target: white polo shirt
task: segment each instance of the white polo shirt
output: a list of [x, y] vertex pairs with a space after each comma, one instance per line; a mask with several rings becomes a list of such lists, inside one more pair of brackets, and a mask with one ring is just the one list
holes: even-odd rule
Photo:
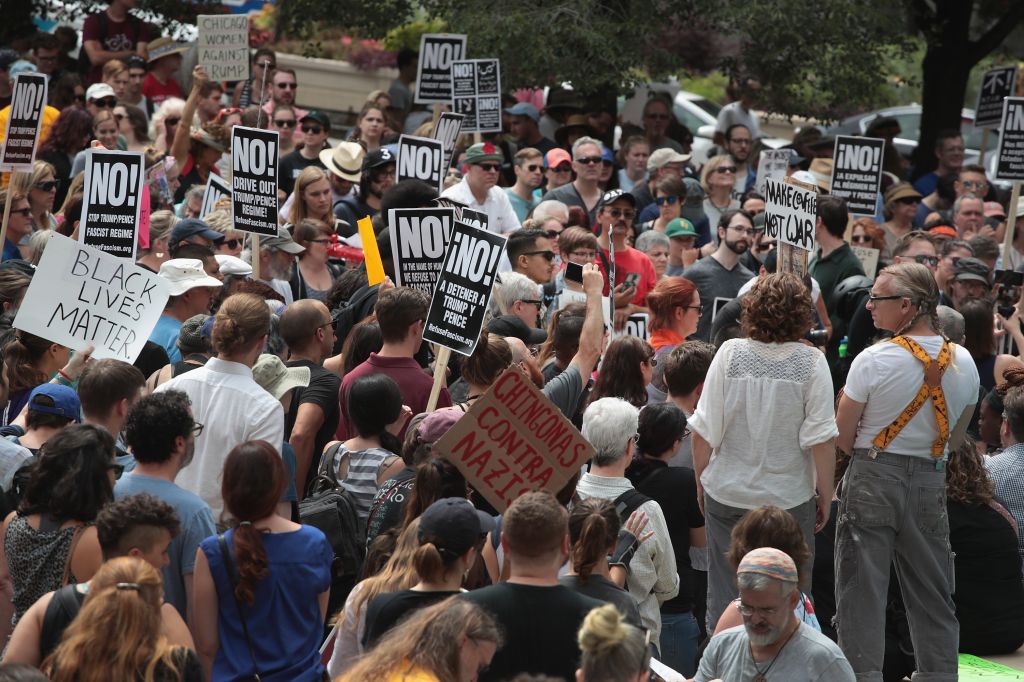
[[506, 194], [502, 188], [495, 186], [489, 189], [484, 204], [477, 202], [465, 178], [457, 184], [442, 192], [441, 196], [465, 204], [474, 210], [486, 213], [488, 217], [488, 231], [498, 234], [507, 234], [522, 227], [520, 222]]

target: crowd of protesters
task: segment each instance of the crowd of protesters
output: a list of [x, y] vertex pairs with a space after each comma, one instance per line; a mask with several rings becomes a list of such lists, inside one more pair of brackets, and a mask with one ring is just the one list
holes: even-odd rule
[[[833, 141], [812, 125], [794, 134], [787, 175], [818, 189], [814, 251], [805, 277], [781, 270], [780, 246], [765, 235], [765, 198], [754, 190], [764, 141], [756, 112], [761, 83], [746, 77], [732, 84], [707, 161], [699, 165], [670, 99], [655, 93], [645, 102], [639, 127], [567, 89], [506, 98], [502, 132], [460, 137], [443, 191], [396, 175], [398, 134], [432, 135], [431, 112], [413, 104], [418, 55], [403, 49], [390, 90], [370, 92], [350, 131], [324, 111], [303, 109], [299, 78], [268, 47], [253, 51], [250, 80], [221, 84], [181, 65], [188, 50], [130, 13], [133, 0], [117, 0], [86, 20], [81, 39], [63, 26], [0, 48], [0, 125], [10, 114], [11, 85], [17, 73], [40, 72], [50, 83], [34, 170], [5, 176], [0, 203], [10, 211], [0, 271], [0, 507], [0, 633], [4, 642], [0, 680], [648, 680], [653, 658], [694, 680], [956, 680], [958, 653], [1009, 654], [1024, 644], [1024, 358], [1024, 216], [966, 155], [959, 131], [939, 135], [934, 172], [916, 173], [891, 144], [900, 131], [896, 119], [875, 120], [869, 134], [888, 140], [878, 216], [854, 220], [842, 198], [829, 194]], [[171, 297], [136, 362], [100, 360], [16, 328], [13, 323], [51, 233], [76, 238], [82, 216], [85, 158], [90, 148], [141, 151], [148, 170], [137, 264], [164, 279]], [[593, 447], [593, 457], [561, 490], [525, 494], [496, 510], [435, 446], [510, 367], [524, 373]], [[388, 210], [455, 205], [487, 214], [486, 229], [508, 238], [476, 351], [439, 369], [423, 335], [430, 297], [396, 285]], [[280, 133], [279, 233], [257, 243], [233, 227], [230, 200], [203, 213], [207, 178], [229, 175], [232, 126], [264, 127]], [[370, 217], [386, 279], [370, 286], [362, 252], [348, 241]], [[868, 273], [853, 247], [876, 248], [880, 261]], [[436, 370], [446, 372], [436, 405], [427, 410]], [[645, 314], [647, 334], [626, 333], [629, 318]]]

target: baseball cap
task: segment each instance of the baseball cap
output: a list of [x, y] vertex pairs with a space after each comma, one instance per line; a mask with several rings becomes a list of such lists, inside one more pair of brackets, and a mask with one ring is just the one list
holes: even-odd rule
[[976, 258], [970, 257], [963, 257], [955, 264], [954, 280], [972, 280], [984, 282], [987, 285], [991, 286], [991, 272], [986, 264], [982, 261]]
[[239, 258], [228, 254], [216, 254], [215, 257], [219, 266], [219, 270], [222, 275], [230, 275], [246, 277], [252, 275], [253, 271], [252, 266]]
[[564, 163], [572, 164], [572, 158], [567, 150], [560, 148], [555, 148], [550, 150], [545, 156], [545, 168], [555, 168]]
[[293, 241], [287, 230], [283, 227], [279, 227], [277, 237], [262, 237], [260, 243], [261, 249], [264, 248], [281, 250], [293, 255], [297, 255], [305, 252], [306, 248]]
[[216, 231], [211, 228], [202, 220], [195, 218], [188, 218], [178, 221], [173, 228], [169, 240], [169, 244], [176, 245], [189, 238], [195, 236], [200, 236], [211, 241], [218, 242], [225, 239], [225, 234]]
[[1006, 218], [1006, 212], [1002, 205], [998, 202], [992, 201], [984, 202], [984, 213], [985, 217], [995, 217]]
[[161, 265], [158, 275], [165, 280], [168, 286], [168, 293], [172, 296], [180, 296], [192, 288], [201, 287], [222, 287], [222, 282], [206, 274], [203, 266], [203, 262], [197, 259], [171, 259]]
[[38, 70], [35, 64], [27, 60], [18, 60], [8, 66], [9, 77], [13, 79], [19, 74], [24, 73], [38, 73]]
[[958, 236], [956, 231], [953, 227], [946, 225], [936, 225], [928, 230], [929, 234], [941, 237], [947, 237], [955, 239]]
[[636, 205], [636, 197], [633, 195], [620, 189], [613, 189], [603, 194], [594, 211], [599, 210], [606, 206], [611, 204], [620, 199], [626, 199], [634, 208]]
[[30, 394], [27, 406], [27, 411], [53, 415], [80, 422], [81, 418], [81, 407], [79, 398], [75, 390], [70, 387], [61, 384], [45, 383], [36, 387]]
[[110, 85], [100, 82], [102, 83], [95, 83], [88, 88], [86, 92], [86, 101], [105, 98], [106, 97], [116, 97], [115, 93]]
[[601, 150], [601, 159], [606, 162], [614, 164], [614, 153], [608, 148], [602, 145]]
[[492, 142], [481, 142], [470, 146], [465, 155], [465, 162], [468, 164], [479, 164], [487, 162], [503, 163], [504, 156], [500, 148], [496, 147]]
[[504, 112], [510, 115], [527, 116], [536, 122], [538, 122], [540, 117], [540, 113], [536, 106], [526, 102], [519, 102], [513, 106], [504, 109]]
[[208, 337], [202, 333], [207, 320], [212, 318], [210, 315], [200, 313], [189, 318], [183, 323], [178, 336], [175, 342], [176, 346], [185, 354], [193, 352], [202, 352], [207, 350]]
[[514, 315], [503, 315], [492, 319], [488, 325], [488, 332], [505, 337], [514, 337], [523, 341], [527, 346], [540, 344], [547, 340], [547, 333], [543, 329], [531, 328], [521, 319]]
[[277, 400], [281, 399], [288, 391], [294, 388], [308, 386], [311, 373], [309, 367], [287, 367], [278, 356], [271, 354], [261, 354], [252, 367], [253, 380]]
[[666, 147], [654, 151], [649, 157], [647, 161], [647, 167], [648, 171], [659, 169], [671, 163], [684, 163], [690, 160], [691, 155], [686, 154], [682, 154], [670, 148]]
[[322, 126], [326, 132], [330, 130], [331, 126], [329, 117], [323, 112], [316, 110], [310, 110], [307, 114], [300, 119], [300, 124], [308, 120], [312, 120]]
[[396, 163], [396, 159], [395, 154], [385, 147], [380, 148], [367, 154], [364, 159], [362, 167], [363, 171], [387, 165]]
[[675, 237], [698, 237], [696, 229], [690, 221], [684, 218], [675, 218], [668, 223], [665, 231], [665, 235], [670, 238]]
[[438, 500], [429, 506], [419, 517], [418, 537], [421, 544], [431, 541], [440, 553], [452, 556], [461, 556], [478, 544], [483, 537], [493, 529], [494, 523], [492, 518], [485, 513], [477, 510], [467, 499], [459, 497], [451, 497]]
[[135, 68], [147, 69], [148, 65], [145, 59], [139, 55], [135, 54], [123, 60], [123, 61], [128, 69]]

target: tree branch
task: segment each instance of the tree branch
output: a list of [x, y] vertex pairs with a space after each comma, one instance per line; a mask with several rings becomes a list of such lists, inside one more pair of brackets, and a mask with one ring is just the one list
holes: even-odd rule
[[933, 7], [930, 6], [926, 0], [911, 0], [909, 9], [914, 22], [922, 33], [926, 33], [933, 28], [936, 22], [936, 15]]
[[997, 48], [1024, 19], [1024, 2], [1013, 2], [1007, 13], [986, 31], [978, 40], [970, 42], [965, 55], [970, 65], [974, 65]]

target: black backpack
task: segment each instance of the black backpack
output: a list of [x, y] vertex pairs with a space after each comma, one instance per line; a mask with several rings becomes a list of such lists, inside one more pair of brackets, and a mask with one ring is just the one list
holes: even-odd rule
[[339, 353], [348, 335], [354, 326], [373, 313], [380, 284], [371, 286], [364, 286], [354, 292], [350, 299], [332, 311], [332, 318], [335, 322], [334, 327], [336, 338], [334, 352]]

